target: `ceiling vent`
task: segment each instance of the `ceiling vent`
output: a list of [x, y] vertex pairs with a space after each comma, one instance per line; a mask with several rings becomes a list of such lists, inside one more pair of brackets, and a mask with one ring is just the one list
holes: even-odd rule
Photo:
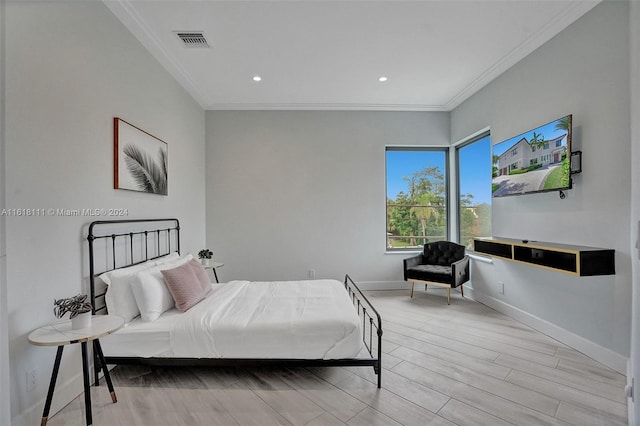
[[191, 48], [208, 48], [210, 47], [207, 41], [202, 32], [176, 32], [176, 35], [182, 40], [184, 47]]

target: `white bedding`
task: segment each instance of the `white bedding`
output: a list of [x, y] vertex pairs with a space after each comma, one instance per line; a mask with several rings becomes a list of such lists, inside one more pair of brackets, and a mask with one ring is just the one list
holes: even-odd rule
[[185, 313], [179, 313], [174, 309], [165, 313], [157, 320], [151, 323], [135, 320], [117, 332], [102, 339], [105, 356], [172, 357], [205, 358], [259, 358], [324, 359], [355, 358], [361, 350], [362, 340], [358, 317], [342, 283], [335, 280], [306, 281], [264, 282], [234, 281], [224, 284], [215, 284], [208, 297]]

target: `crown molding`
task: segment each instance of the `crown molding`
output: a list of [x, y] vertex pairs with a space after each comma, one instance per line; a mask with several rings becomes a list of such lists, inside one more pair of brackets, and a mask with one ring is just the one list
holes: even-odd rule
[[443, 105], [387, 104], [349, 103], [214, 103], [206, 106], [205, 110], [316, 110], [339, 111], [422, 111], [443, 112], [447, 111]]
[[151, 29], [144, 19], [140, 15], [130, 1], [126, 0], [102, 0], [105, 5], [116, 17], [134, 36], [143, 46], [177, 81], [192, 97], [204, 110], [206, 103], [189, 74], [162, 46], [157, 36]]

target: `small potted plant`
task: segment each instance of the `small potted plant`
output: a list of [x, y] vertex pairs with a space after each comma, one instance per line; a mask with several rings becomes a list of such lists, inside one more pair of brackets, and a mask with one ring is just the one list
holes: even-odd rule
[[72, 323], [72, 329], [76, 329], [87, 328], [91, 325], [92, 305], [87, 299], [87, 295], [78, 294], [78, 295], [68, 298], [54, 300], [54, 313], [57, 318], [63, 318], [68, 312]]
[[213, 255], [212, 251], [208, 249], [203, 249], [198, 252], [198, 256], [204, 266], [208, 266], [209, 265]]

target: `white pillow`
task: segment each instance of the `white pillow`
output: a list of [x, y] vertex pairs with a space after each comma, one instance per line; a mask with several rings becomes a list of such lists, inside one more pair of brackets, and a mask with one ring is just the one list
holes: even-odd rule
[[194, 257], [189, 254], [174, 261], [165, 262], [158, 266], [143, 270], [136, 273], [131, 281], [131, 288], [141, 316], [142, 321], [149, 322], [155, 321], [160, 315], [175, 306], [173, 298], [164, 281], [161, 270], [170, 269], [180, 266], [189, 262]]
[[140, 312], [133, 294], [130, 283], [133, 277], [136, 273], [154, 266], [153, 261], [140, 264], [103, 273], [98, 277], [109, 286], [105, 296], [105, 301], [109, 315], [121, 316], [126, 324], [141, 313]]
[[186, 263], [187, 263], [193, 259], [193, 255], [191, 254], [186, 254], [176, 259], [163, 262], [156, 266], [162, 266], [162, 269], [174, 268], [178, 266], [180, 266]]
[[149, 322], [155, 321], [164, 312], [174, 307], [174, 301], [168, 289], [165, 284], [161, 271], [161, 267], [156, 267], [137, 273], [132, 281], [131, 286], [135, 300], [139, 309], [142, 321]]
[[160, 265], [163, 263], [176, 260], [179, 259], [180, 255], [176, 252], [172, 252], [172, 253], [165, 255], [155, 259], [153, 259], [153, 261], [156, 265]]
[[111, 276], [121, 274], [127, 272], [137, 272], [143, 269], [155, 266], [155, 263], [151, 261], [146, 261], [146, 262], [126, 267], [122, 268], [115, 269], [107, 272], [105, 272], [98, 276], [105, 284], [110, 285], [111, 283]]

